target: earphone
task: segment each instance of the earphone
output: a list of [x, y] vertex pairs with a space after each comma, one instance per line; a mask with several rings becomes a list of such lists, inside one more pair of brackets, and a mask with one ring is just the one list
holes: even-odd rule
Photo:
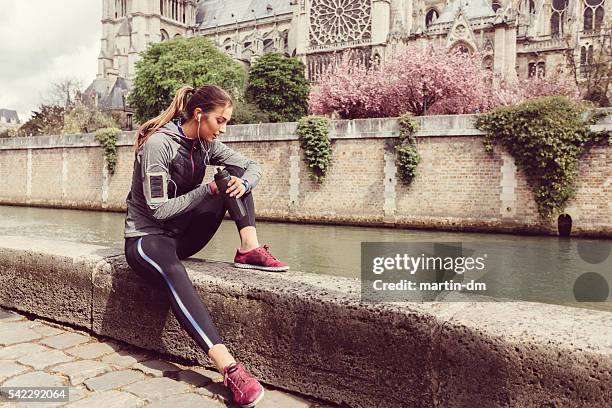
[[198, 125], [197, 134], [197, 138], [199, 141], [202, 148], [205, 153], [205, 157], [204, 164], [207, 165], [210, 159], [209, 158], [210, 147], [207, 149], [205, 148], [201, 138], [200, 137], [200, 127], [201, 113], [198, 113], [197, 116]]

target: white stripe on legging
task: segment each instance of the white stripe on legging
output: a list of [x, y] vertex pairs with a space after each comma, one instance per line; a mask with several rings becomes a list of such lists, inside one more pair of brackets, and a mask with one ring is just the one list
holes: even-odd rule
[[193, 318], [185, 306], [172, 285], [170, 281], [159, 265], [152, 259], [145, 254], [142, 248], [142, 236], [138, 241], [138, 251], [142, 258], [153, 266], [162, 276], [166, 282], [172, 293], [179, 307], [183, 313], [198, 333], [203, 339], [209, 348], [213, 348], [213, 344]]

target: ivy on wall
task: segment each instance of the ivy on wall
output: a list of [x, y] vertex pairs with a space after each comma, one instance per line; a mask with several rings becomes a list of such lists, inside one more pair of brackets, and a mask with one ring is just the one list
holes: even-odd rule
[[413, 134], [418, 130], [419, 124], [414, 118], [411, 113], [406, 113], [398, 119], [400, 132], [399, 136], [400, 144], [396, 148], [396, 166], [401, 180], [406, 184], [410, 184], [416, 175], [416, 169], [421, 159], [416, 147], [416, 139]]
[[103, 128], [95, 131], [95, 139], [101, 144], [104, 149], [105, 158], [108, 171], [111, 176], [114, 174], [116, 168], [117, 160], [117, 149], [116, 145], [117, 141], [117, 137], [121, 132], [121, 130], [116, 128]]
[[587, 111], [588, 106], [564, 97], [543, 97], [530, 100], [515, 106], [503, 107], [478, 117], [475, 124], [477, 128], [485, 132], [484, 144], [487, 152], [492, 153], [495, 144], [501, 144], [514, 157], [519, 168], [523, 170], [534, 193], [539, 212], [542, 217], [551, 218], [565, 209], [567, 201], [574, 196], [580, 158], [594, 145], [606, 143], [610, 145], [612, 137], [610, 132], [593, 132], [588, 127], [606, 114]]
[[313, 173], [310, 177], [318, 182], [322, 182], [331, 164], [331, 144], [328, 133], [329, 119], [323, 117], [313, 116], [305, 116], [298, 121], [297, 132], [300, 141], [300, 145], [304, 152], [304, 158], [306, 163]]

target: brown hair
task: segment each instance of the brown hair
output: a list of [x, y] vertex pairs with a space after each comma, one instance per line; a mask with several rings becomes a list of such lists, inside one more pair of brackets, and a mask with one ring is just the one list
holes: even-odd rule
[[136, 133], [136, 139], [134, 144], [135, 154], [142, 147], [149, 137], [161, 127], [180, 115], [186, 120], [192, 119], [195, 108], [199, 107], [205, 113], [210, 112], [220, 106], [232, 106], [233, 104], [231, 97], [226, 91], [215, 85], [205, 85], [195, 90], [190, 86], [182, 86], [177, 92], [172, 102], [168, 108], [159, 115], [140, 126]]

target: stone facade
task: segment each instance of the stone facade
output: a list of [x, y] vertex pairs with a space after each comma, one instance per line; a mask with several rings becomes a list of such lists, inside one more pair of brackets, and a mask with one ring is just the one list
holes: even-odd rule
[[572, 54], [577, 65], [579, 80], [586, 80], [604, 33], [603, 27], [610, 24], [610, 0], [582, 0], [571, 3], [567, 0], [400, 0], [260, 0], [102, 0], [103, 8], [101, 49], [98, 59], [98, 75], [84, 93], [84, 100], [114, 114], [120, 121], [124, 129], [132, 130], [132, 109], [125, 103], [135, 74], [135, 64], [148, 45], [179, 36], [204, 36], [210, 38], [220, 49], [247, 66], [267, 52], [276, 52], [301, 58], [306, 65], [308, 78], [314, 81], [336, 52], [352, 49], [363, 61], [378, 60], [409, 45], [437, 45], [469, 52], [480, 52], [483, 56], [482, 64], [509, 82], [522, 78], [560, 72], [564, 75], [572, 75], [567, 63], [566, 52]]
[[[430, 44], [483, 53], [483, 64], [510, 82], [520, 77], [549, 74], [560, 70], [568, 74], [565, 64], [565, 51], [572, 52], [582, 75], [586, 75], [605, 25], [610, 25], [611, 0], [472, 0], [270, 0], [264, 2], [257, 0], [170, 0], [153, 1], [139, 0], [102, 0], [104, 13], [102, 21], [103, 33], [97, 78], [86, 94], [103, 101], [113, 93], [126, 94], [135, 75], [134, 64], [149, 44], [180, 36], [202, 35], [211, 38], [220, 49], [247, 65], [264, 53], [272, 51], [300, 57], [307, 65], [309, 78], [314, 79], [329, 61], [334, 52], [350, 49], [355, 50], [365, 60], [380, 58], [410, 44], [424, 46]], [[116, 108], [121, 109], [121, 98], [114, 96]]]
[[[312, 181], [308, 167], [303, 161], [296, 133], [296, 122], [289, 123], [229, 126], [223, 140], [231, 147], [262, 164], [265, 170], [264, 176], [254, 191], [259, 219], [286, 221], [364, 225], [383, 225], [412, 228], [557, 234], [556, 220], [546, 221], [539, 217], [533, 195], [524, 175], [517, 168], [512, 158], [499, 148], [490, 156], [484, 150], [481, 133], [471, 125], [476, 115], [418, 117], [421, 124], [416, 143], [422, 160], [417, 169], [418, 175], [408, 187], [397, 178], [393, 150], [399, 130], [396, 118], [332, 121], [330, 129], [333, 151], [331, 170], [322, 185]], [[34, 205], [124, 211], [126, 197], [130, 187], [134, 156], [133, 133], [126, 132], [119, 137], [117, 170], [113, 177], [107, 174], [102, 149], [91, 135], [72, 135], [0, 140], [0, 183], [6, 187], [0, 193], [0, 204]], [[566, 212], [573, 218], [573, 234], [612, 237], [612, 147], [594, 147], [582, 161], [575, 199], [570, 202]], [[205, 178], [212, 179], [212, 167]]]

